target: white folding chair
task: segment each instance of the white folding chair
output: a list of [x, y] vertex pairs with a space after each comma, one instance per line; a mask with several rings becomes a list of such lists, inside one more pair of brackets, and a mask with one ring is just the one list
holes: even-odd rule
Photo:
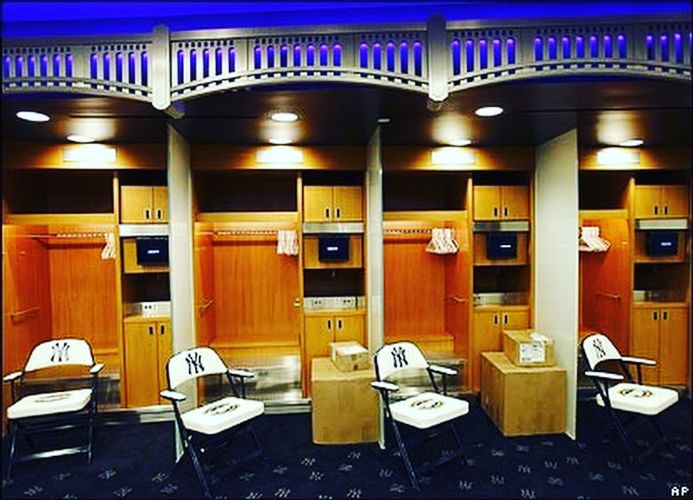
[[[376, 353], [374, 359], [377, 380], [371, 383], [372, 387], [380, 392], [386, 420], [390, 422], [400, 452], [413, 487], [419, 491], [419, 480], [417, 476], [460, 456], [462, 464], [467, 463], [458, 432], [453, 421], [469, 412], [469, 406], [467, 402], [447, 395], [447, 376], [457, 374], [456, 370], [436, 365], [429, 364], [417, 346], [409, 341], [383, 345]], [[429, 391], [395, 402], [390, 402], [390, 394], [399, 390], [399, 386], [386, 380], [394, 375], [417, 369], [426, 369], [433, 391]], [[416, 467], [413, 466], [407, 446], [413, 447], [441, 434], [446, 431], [451, 432], [455, 448], [451, 453], [444, 453], [435, 460]], [[425, 431], [407, 437], [406, 442], [398, 424]], [[436, 374], [442, 376], [443, 391], [441, 392], [435, 379]]]
[[[98, 375], [104, 365], [95, 363], [90, 345], [85, 339], [63, 338], [42, 342], [33, 348], [22, 371], [13, 372], [3, 378], [3, 382], [11, 382], [12, 403], [7, 409], [10, 444], [6, 480], [11, 481], [13, 464], [31, 460], [81, 453], [87, 453], [89, 464], [92, 458], [93, 430], [98, 407], [97, 400]], [[47, 375], [48, 369], [70, 365], [88, 367], [90, 381], [88, 387], [50, 392], [35, 392], [26, 379], [29, 374], [41, 371]], [[17, 436], [25, 436], [33, 449], [34, 443], [30, 436], [50, 433], [53, 437], [58, 432], [78, 427], [87, 427], [87, 444], [79, 446], [35, 452], [22, 455], [16, 455]], [[63, 377], [56, 377], [55, 382], [66, 382]]]
[[[589, 368], [584, 374], [591, 379], [597, 390], [596, 401], [598, 405], [607, 409], [615, 428], [631, 459], [642, 465], [645, 458], [654, 452], [663, 444], [670, 446], [656, 419], [658, 415], [678, 401], [678, 393], [673, 389], [642, 384], [642, 366], [656, 366], [655, 360], [634, 357], [622, 356], [606, 335], [596, 333], [586, 337], [582, 342], [583, 355]], [[635, 442], [631, 442], [630, 435], [636, 427], [648, 420], [655, 429], [659, 437], [659, 441], [640, 453], [636, 453]], [[637, 370], [637, 383], [628, 369], [628, 365], [635, 365]], [[617, 366], [615, 374], [613, 368], [609, 371], [600, 370], [604, 363]]]
[[[207, 497], [213, 498], [210, 484], [219, 478], [206, 476], [205, 471], [206, 459], [215, 452], [225, 448], [236, 436], [247, 432], [253, 440], [254, 451], [232, 464], [233, 469], [263, 454], [260, 442], [249, 421], [264, 413], [264, 402], [245, 399], [246, 393], [245, 380], [254, 377], [253, 373], [243, 370], [233, 370], [228, 368], [216, 351], [208, 347], [199, 347], [177, 353], [170, 358], [166, 367], [169, 389], [161, 392], [162, 397], [172, 402], [180, 435], [184, 448], [184, 453], [190, 457], [197, 476]], [[179, 405], [186, 399], [185, 395], [175, 390], [183, 383], [210, 375], [225, 375], [230, 385], [229, 395], [213, 402], [183, 412]]]

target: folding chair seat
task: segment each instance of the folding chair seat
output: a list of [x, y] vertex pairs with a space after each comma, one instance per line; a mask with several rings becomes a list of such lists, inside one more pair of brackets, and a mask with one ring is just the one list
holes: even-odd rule
[[[13, 403], [7, 408], [10, 444], [6, 480], [11, 481], [14, 463], [78, 453], [88, 453], [88, 463], [91, 463], [94, 425], [98, 408], [97, 399], [98, 375], [104, 365], [95, 363], [90, 345], [85, 339], [65, 338], [42, 342], [33, 348], [22, 371], [11, 373], [4, 377], [4, 382], [11, 382], [12, 399]], [[29, 384], [27, 378], [29, 374], [41, 372], [46, 373], [51, 369], [68, 365], [88, 367], [88, 372], [90, 376], [89, 387], [51, 392], [29, 393]], [[28, 437], [41, 434], [55, 436], [57, 432], [84, 426], [87, 430], [87, 443], [80, 446], [34, 452], [21, 455], [16, 454], [17, 437], [26, 437], [33, 449], [34, 444]], [[52, 383], [64, 382], [63, 377], [52, 376]]]
[[[166, 369], [169, 389], [161, 392], [161, 396], [172, 402], [185, 457], [189, 457], [206, 496], [213, 499], [211, 485], [217, 478], [207, 473], [205, 465], [209, 465], [208, 459], [213, 453], [227, 448], [234, 438], [246, 432], [250, 437], [254, 448], [252, 452], [231, 464], [235, 468], [263, 454], [260, 442], [251, 425], [251, 421], [264, 413], [264, 402], [246, 399], [245, 381], [255, 375], [249, 371], [229, 369], [217, 353], [209, 347], [201, 347], [180, 352], [169, 358]], [[197, 380], [211, 375], [225, 375], [229, 385], [230, 395], [204, 405], [185, 411], [180, 407], [186, 399], [186, 395], [175, 390], [187, 382]]]
[[[461, 463], [465, 465], [466, 461], [459, 435], [454, 423], [456, 419], [468, 413], [469, 407], [467, 402], [447, 395], [447, 376], [457, 374], [456, 370], [440, 366], [429, 364], [417, 346], [409, 341], [383, 345], [374, 356], [376, 380], [371, 383], [372, 387], [380, 392], [386, 420], [390, 422], [397, 444], [411, 482], [415, 489], [420, 490], [418, 475], [457, 458], [461, 458]], [[399, 385], [386, 380], [407, 371], [426, 369], [433, 391], [423, 392], [396, 402], [390, 402], [391, 394], [399, 390]], [[454, 450], [450, 453], [443, 453], [438, 459], [416, 467], [412, 463], [410, 449], [424, 441], [442, 435], [444, 431], [449, 431], [453, 440]], [[424, 432], [416, 435], [416, 431], [405, 437], [399, 427], [399, 423]], [[436, 374], [442, 376], [443, 388], [442, 394], [435, 379]]]
[[[666, 445], [672, 450], [657, 420], [657, 416], [679, 400], [678, 393], [674, 390], [662, 387], [642, 384], [642, 366], [655, 366], [655, 360], [626, 356], [622, 356], [610, 340], [604, 334], [593, 334], [582, 340], [582, 348], [585, 360], [590, 369], [584, 373], [591, 379], [597, 390], [596, 403], [607, 410], [618, 435], [625, 447], [631, 460], [642, 466], [645, 458], [653, 453], [662, 445]], [[659, 441], [639, 453], [635, 449], [635, 440], [631, 438], [633, 430], [647, 421], [651, 423], [659, 437]], [[605, 362], [618, 367], [617, 372], [601, 370]], [[637, 383], [630, 372], [627, 365], [635, 365], [637, 372]]]

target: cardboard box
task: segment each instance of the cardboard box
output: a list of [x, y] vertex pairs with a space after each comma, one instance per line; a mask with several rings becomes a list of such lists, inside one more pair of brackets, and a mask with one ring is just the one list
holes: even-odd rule
[[531, 329], [524, 329], [522, 330], [503, 330], [503, 347], [505, 355], [517, 366], [529, 366], [542, 367], [554, 365], [554, 341], [541, 335], [542, 340], [537, 340], [531, 336], [535, 331]]
[[369, 353], [367, 349], [357, 342], [352, 341], [346, 342], [334, 342], [330, 343], [331, 358], [336, 367], [341, 370], [346, 372], [366, 369], [370, 367], [370, 362]]
[[379, 394], [369, 385], [375, 378], [375, 373], [373, 368], [348, 372], [344, 372], [337, 369], [330, 358], [314, 358], [312, 362], [312, 372], [311, 377], [313, 442], [317, 444], [339, 444], [373, 442], [378, 441], [379, 431]]
[[510, 436], [555, 433], [565, 432], [566, 381], [567, 375], [564, 369], [557, 367], [520, 367], [513, 364], [503, 352], [489, 352], [481, 354], [481, 406], [505, 436]]

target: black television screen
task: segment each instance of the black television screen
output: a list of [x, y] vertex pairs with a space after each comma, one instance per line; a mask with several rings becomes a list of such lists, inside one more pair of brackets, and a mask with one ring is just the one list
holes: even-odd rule
[[167, 265], [169, 261], [168, 250], [168, 237], [139, 237], [136, 239], [137, 257], [137, 262], [141, 265]]
[[511, 259], [517, 257], [517, 237], [516, 233], [508, 232], [492, 232], [487, 234], [487, 244], [486, 253], [488, 259]]
[[671, 231], [649, 231], [646, 235], [647, 256], [669, 256], [676, 255], [678, 251], [678, 236], [677, 232]]
[[349, 236], [322, 236], [318, 238], [318, 257], [320, 262], [341, 262], [348, 261], [349, 257]]

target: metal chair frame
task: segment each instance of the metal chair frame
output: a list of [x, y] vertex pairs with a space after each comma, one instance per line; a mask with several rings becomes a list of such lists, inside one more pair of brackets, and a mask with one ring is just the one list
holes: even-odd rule
[[[401, 422], [406, 428], [417, 429], [418, 435], [412, 434], [408, 436], [406, 441], [397, 421], [393, 418], [390, 406], [390, 393], [398, 391], [400, 387], [395, 384], [385, 381], [381, 378], [379, 366], [377, 361], [379, 352], [389, 345], [384, 345], [376, 353], [374, 357], [376, 380], [371, 384], [373, 388], [379, 391], [383, 405], [385, 419], [390, 422], [397, 444], [400, 453], [404, 461], [407, 472], [412, 485], [416, 490], [420, 490], [419, 476], [459, 457], [462, 465], [466, 465], [467, 458], [463, 450], [462, 442], [458, 432], [454, 425], [454, 419], [438, 424], [430, 429], [419, 429]], [[415, 466], [412, 461], [407, 446], [407, 440], [411, 449], [444, 433], [446, 430], [451, 432], [457, 447], [452, 453], [442, 455], [434, 461]], [[426, 369], [431, 385], [435, 392], [447, 396], [447, 375], [455, 375], [458, 371], [445, 367], [429, 364]], [[441, 391], [435, 379], [435, 374], [441, 375], [443, 390]]]

